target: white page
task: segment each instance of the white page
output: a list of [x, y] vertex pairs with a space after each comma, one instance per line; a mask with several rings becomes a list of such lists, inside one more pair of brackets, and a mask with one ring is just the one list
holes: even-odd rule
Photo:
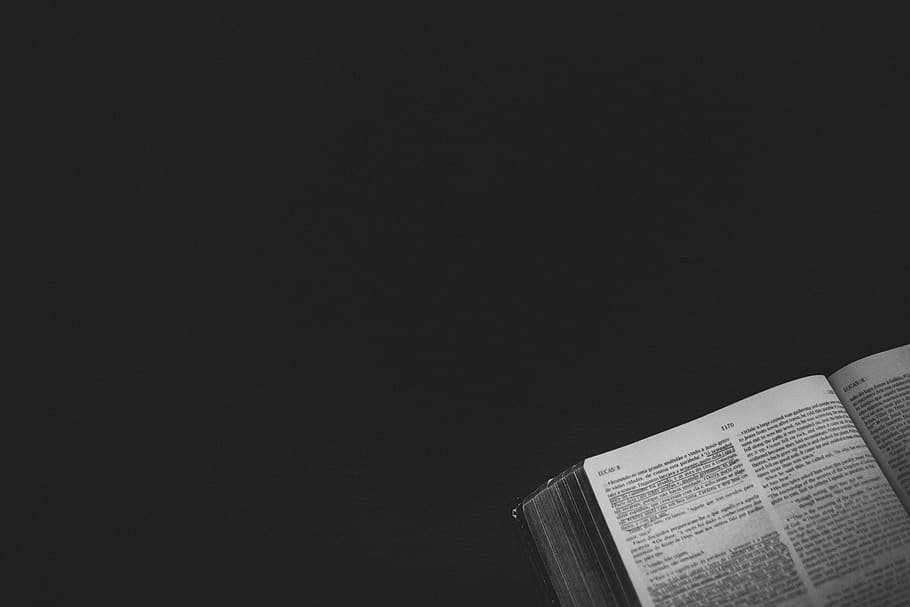
[[722, 604], [829, 605], [863, 605], [866, 597], [877, 605], [899, 605], [910, 592], [910, 519], [825, 377], [813, 376], [784, 384], [666, 432], [586, 460], [585, 470], [640, 600], [647, 607], [693, 606]]
[[830, 381], [862, 434], [869, 444], [873, 453], [906, 507], [910, 512], [910, 344], [867, 357], [844, 367], [830, 377]]

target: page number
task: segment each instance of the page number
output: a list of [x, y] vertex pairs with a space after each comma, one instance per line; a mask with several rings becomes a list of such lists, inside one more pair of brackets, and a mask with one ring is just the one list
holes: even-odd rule
[[721, 427], [721, 431], [725, 431], [733, 428], [735, 424], [731, 422], [729, 423], [723, 424]]

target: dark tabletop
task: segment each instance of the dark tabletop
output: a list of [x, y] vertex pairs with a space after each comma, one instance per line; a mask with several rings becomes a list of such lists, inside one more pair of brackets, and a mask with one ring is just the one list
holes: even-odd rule
[[43, 83], [41, 140], [54, 192], [31, 263], [24, 319], [29, 413], [42, 437], [26, 458], [28, 540], [17, 551], [35, 605], [364, 605], [526, 605], [540, 598], [508, 516], [513, 501], [576, 461], [678, 424], [786, 380], [832, 371], [861, 356], [910, 342], [907, 232], [908, 166], [903, 22], [895, 17], [789, 3], [669, 3], [623, 1], [537, 7], [486, 3], [297, 3], [279, 7], [200, 5], [161, 8], [58, 9]]

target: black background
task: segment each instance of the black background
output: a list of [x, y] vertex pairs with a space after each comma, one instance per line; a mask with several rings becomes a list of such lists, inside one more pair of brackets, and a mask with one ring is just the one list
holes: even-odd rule
[[45, 61], [33, 148], [48, 168], [35, 186], [50, 192], [39, 207], [42, 245], [30, 251], [24, 320], [30, 408], [43, 440], [24, 454], [29, 538], [14, 559], [28, 564], [31, 605], [158, 605], [537, 604], [539, 594], [508, 518], [513, 501], [569, 465], [801, 375], [831, 372], [856, 358], [910, 341], [906, 206], [908, 192], [904, 28], [898, 16], [799, 3], [662, 2], [630, 1], [543, 5], [438, 2], [200, 5], [55, 9], [48, 17], [53, 45], [35, 43], [32, 52]]

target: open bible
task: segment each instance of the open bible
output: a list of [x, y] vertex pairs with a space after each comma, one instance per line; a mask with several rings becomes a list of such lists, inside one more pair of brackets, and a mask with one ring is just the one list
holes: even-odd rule
[[827, 377], [816, 375], [788, 382], [672, 429], [585, 460], [552, 479], [519, 502], [512, 512], [550, 603], [562, 607], [772, 605], [799, 606], [873, 606], [910, 605], [910, 349], [910, 344], [858, 360]]

